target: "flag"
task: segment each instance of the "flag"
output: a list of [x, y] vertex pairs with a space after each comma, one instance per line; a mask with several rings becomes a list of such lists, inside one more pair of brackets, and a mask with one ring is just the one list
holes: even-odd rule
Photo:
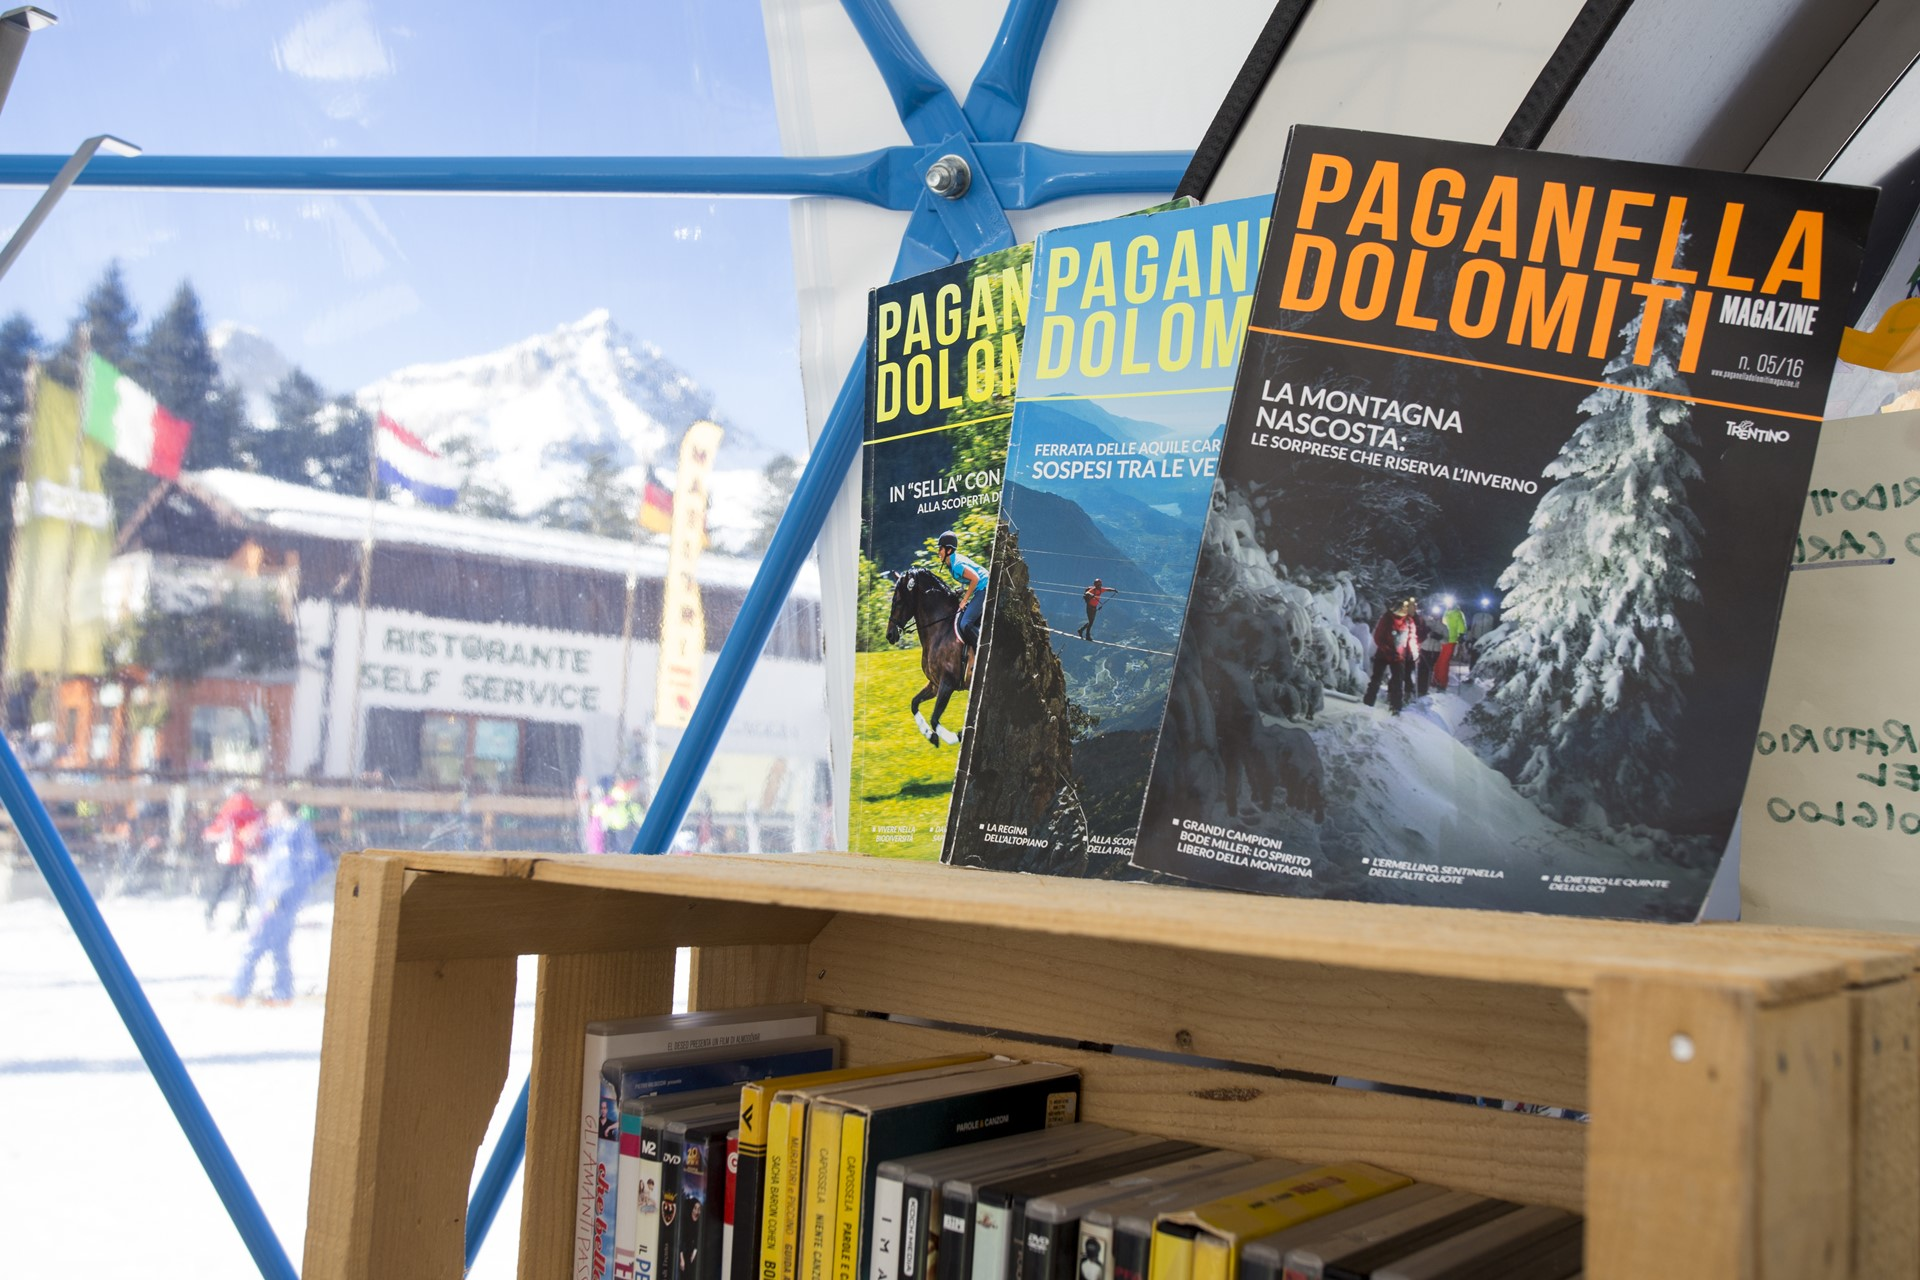
[[79, 396], [38, 370], [35, 375], [32, 422], [25, 439], [21, 481], [15, 493], [13, 571], [10, 581], [5, 663], [8, 673], [96, 675], [103, 674], [106, 615], [103, 581], [113, 542], [112, 509], [100, 476], [105, 454], [96, 442], [82, 437]]
[[168, 479], [178, 478], [193, 426], [159, 405], [152, 395], [97, 354], [88, 354], [84, 433], [126, 463]]
[[660, 648], [654, 720], [658, 728], [686, 728], [700, 689], [705, 641], [704, 611], [694, 566], [705, 545], [709, 481], [723, 429], [704, 419], [689, 426], [681, 444], [668, 557], [667, 580], [663, 592]]
[[426, 504], [441, 507], [452, 507], [458, 496], [460, 480], [454, 466], [385, 414], [379, 413], [376, 422], [376, 454], [379, 479], [387, 485], [404, 489]]
[[650, 466], [646, 473], [639, 514], [639, 524], [647, 531], [664, 534], [671, 532], [674, 503], [672, 493], [660, 483]]

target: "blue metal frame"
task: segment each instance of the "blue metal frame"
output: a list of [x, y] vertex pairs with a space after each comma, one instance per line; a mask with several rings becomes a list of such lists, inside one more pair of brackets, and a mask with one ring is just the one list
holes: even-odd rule
[[[1086, 153], [1015, 142], [1057, 0], [1008, 0], [1000, 29], [962, 104], [932, 69], [887, 0], [841, 0], [879, 70], [913, 145], [838, 157], [386, 157], [143, 157], [135, 160], [97, 159], [78, 185], [136, 189], [836, 197], [911, 212], [891, 278], [896, 280], [1015, 243], [1005, 214], [1068, 197], [1110, 194], [1162, 195], [1174, 190], [1190, 158], [1189, 153]], [[815, 543], [861, 442], [865, 404], [864, 343], [842, 387], [634, 843], [632, 853], [664, 853], [677, 832], [792, 584]], [[103, 919], [11, 745], [0, 739], [0, 795], [266, 1280], [292, 1280], [296, 1273]], [[502, 1138], [490, 1154], [467, 1214], [466, 1262], [471, 1267], [524, 1153], [529, 1083], [523, 1083]], [[923, 178], [931, 162], [949, 154], [966, 159], [974, 178], [964, 195], [950, 200], [929, 192]], [[45, 185], [66, 156], [0, 156], [0, 186]]]

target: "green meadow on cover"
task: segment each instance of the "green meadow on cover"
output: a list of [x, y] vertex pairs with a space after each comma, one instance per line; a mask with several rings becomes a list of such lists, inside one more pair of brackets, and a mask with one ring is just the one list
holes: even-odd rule
[[[849, 848], [860, 853], [932, 860], [940, 854], [968, 695], [968, 650], [957, 625], [963, 603], [986, 574], [1028, 302], [1033, 246], [1021, 245], [873, 290], [869, 312], [868, 412], [863, 446]], [[953, 554], [940, 554], [941, 534], [953, 532]]]

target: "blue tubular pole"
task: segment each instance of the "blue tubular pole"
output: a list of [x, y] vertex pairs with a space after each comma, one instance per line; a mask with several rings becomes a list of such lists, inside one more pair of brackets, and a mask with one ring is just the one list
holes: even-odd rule
[[886, 85], [902, 123], [914, 142], [927, 145], [955, 131], [973, 135], [972, 127], [951, 92], [918, 49], [888, 0], [842, 0], [842, 5]]
[[1038, 57], [1059, 0], [1010, 0], [993, 44], [965, 98], [963, 110], [980, 139], [1013, 139], [1026, 110]]
[[[135, 189], [288, 190], [470, 194], [806, 196], [840, 197], [895, 209], [911, 209], [922, 188], [912, 149], [897, 147], [838, 157], [288, 157], [144, 156], [137, 159], [97, 157], [75, 185]], [[0, 185], [45, 185], [68, 157], [0, 155]]]
[[10, 743], [0, 734], [0, 798], [61, 907], [246, 1246], [265, 1280], [297, 1280], [297, 1274], [249, 1185], [106, 924]]

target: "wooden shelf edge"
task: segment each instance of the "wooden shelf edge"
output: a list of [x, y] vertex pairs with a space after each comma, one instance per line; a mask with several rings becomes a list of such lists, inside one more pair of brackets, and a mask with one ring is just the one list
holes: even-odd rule
[[704, 855], [634, 858], [526, 854], [465, 854], [372, 850], [367, 856], [396, 859], [411, 872], [528, 880], [593, 889], [917, 920], [1016, 928], [1042, 934], [1099, 938], [1209, 953], [1314, 962], [1335, 967], [1585, 991], [1601, 977], [1627, 975], [1746, 989], [1764, 1004], [1785, 1003], [1911, 973], [1920, 962], [1920, 942], [1871, 936], [1856, 941], [1836, 931], [1747, 930], [1408, 906], [1271, 898], [1182, 887], [1000, 874], [837, 854]]

